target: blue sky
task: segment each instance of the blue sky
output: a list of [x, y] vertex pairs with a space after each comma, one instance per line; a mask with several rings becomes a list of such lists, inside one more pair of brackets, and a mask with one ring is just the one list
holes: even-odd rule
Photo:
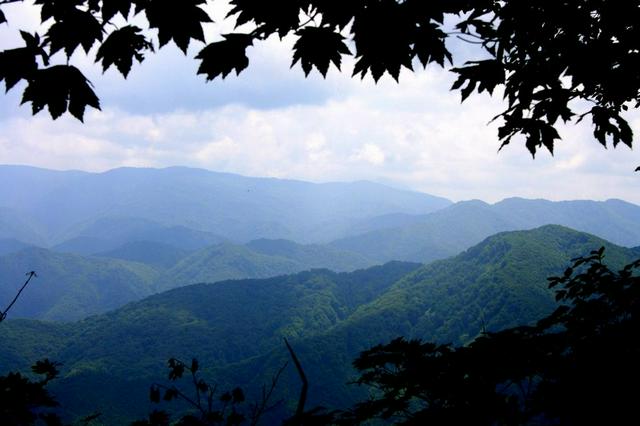
[[[126, 82], [114, 69], [104, 74], [82, 54], [75, 54], [71, 61], [87, 73], [102, 101], [102, 111], [88, 111], [84, 125], [67, 116], [54, 121], [44, 112], [32, 118], [29, 106], [19, 107], [20, 90], [14, 90], [0, 98], [0, 164], [26, 164], [48, 168], [99, 171], [121, 166], [159, 167], [182, 165], [255, 176], [267, 176], [317, 181], [374, 180], [459, 200], [477, 198], [494, 201], [510, 196], [556, 199], [596, 199], [621, 198], [640, 204], [640, 174], [632, 172], [640, 163], [640, 154], [625, 147], [606, 150], [593, 140], [589, 124], [563, 127], [554, 158], [542, 151], [533, 160], [522, 144], [514, 143], [498, 153], [497, 124], [486, 124], [503, 106], [500, 97], [475, 96], [461, 105], [458, 93], [448, 92], [454, 75], [437, 67], [415, 73], [403, 72], [399, 84], [385, 76], [376, 86], [371, 79], [350, 79], [352, 61], [346, 61], [342, 74], [333, 69], [325, 80], [316, 73], [305, 79], [300, 67], [290, 68], [292, 40], [271, 39], [250, 49], [251, 67], [238, 77], [207, 83], [195, 73], [198, 63], [192, 58], [201, 46], [194, 45], [186, 57], [171, 44], [135, 67]], [[32, 27], [37, 21], [37, 11], [10, 5], [4, 8], [11, 25], [0, 28], [0, 48], [15, 47], [16, 28]], [[230, 29], [230, 21], [207, 27], [209, 41]], [[640, 114], [634, 112], [628, 116], [636, 135], [640, 135]], [[226, 6], [220, 1], [212, 13], [218, 22]]]

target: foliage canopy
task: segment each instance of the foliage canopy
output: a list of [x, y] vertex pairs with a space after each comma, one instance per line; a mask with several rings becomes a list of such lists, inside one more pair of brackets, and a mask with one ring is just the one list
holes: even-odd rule
[[[460, 91], [463, 100], [475, 92], [492, 94], [500, 87], [508, 106], [497, 118], [503, 120], [498, 132], [503, 147], [517, 135], [524, 136], [526, 146], [533, 155], [541, 146], [553, 153], [554, 143], [560, 137], [555, 126], [561, 121], [581, 121], [588, 116], [594, 125], [594, 136], [602, 145], [632, 144], [632, 130], [622, 115], [629, 107], [637, 108], [640, 102], [640, 75], [637, 71], [640, 60], [640, 1], [568, 0], [557, 1], [477, 0], [351, 0], [285, 0], [274, 3], [248, 0], [230, 0], [232, 9], [224, 19], [235, 19], [236, 30], [216, 40], [206, 40], [203, 25], [213, 20], [205, 10], [213, 1], [199, 0], [173, 2], [142, 0], [34, 0], [41, 7], [42, 35], [21, 32], [25, 46], [0, 52], [0, 78], [9, 90], [22, 80], [27, 81], [21, 103], [31, 102], [34, 115], [46, 107], [54, 119], [68, 111], [81, 121], [87, 106], [100, 109], [100, 102], [84, 74], [67, 60], [80, 47], [106, 70], [114, 65], [126, 78], [134, 61], [141, 62], [146, 54], [173, 41], [185, 54], [192, 41], [206, 44], [195, 57], [200, 63], [198, 72], [210, 80], [240, 72], [249, 66], [248, 47], [273, 35], [295, 37], [291, 66], [299, 63], [307, 76], [314, 68], [324, 76], [332, 64], [340, 70], [343, 56], [355, 56], [354, 76], [371, 75], [376, 82], [386, 73], [398, 81], [402, 67], [411, 71], [419, 63], [425, 67], [434, 63], [443, 67], [453, 64], [453, 53], [446, 42], [455, 36], [476, 44], [480, 49], [478, 57], [450, 70], [458, 75], [452, 89]], [[144, 29], [132, 23], [135, 15], [144, 15], [147, 24]], [[5, 7], [25, 0], [0, 0], [0, 6]], [[7, 22], [0, 8], [0, 23]]]

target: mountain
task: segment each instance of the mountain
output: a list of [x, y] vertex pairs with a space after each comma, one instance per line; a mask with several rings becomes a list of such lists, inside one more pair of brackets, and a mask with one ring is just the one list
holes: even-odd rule
[[356, 253], [336, 249], [327, 245], [313, 244], [304, 245], [281, 239], [276, 240], [262, 239], [258, 239], [245, 244], [246, 247], [258, 253], [271, 256], [279, 256], [287, 258], [305, 266], [306, 269], [313, 268], [326, 268], [337, 272], [350, 271], [373, 265], [372, 261]]
[[167, 269], [173, 267], [181, 260], [189, 255], [189, 251], [175, 247], [172, 245], [151, 241], [136, 241], [126, 243], [119, 247], [105, 252], [96, 253], [96, 256], [118, 259], [141, 263], [154, 267], [162, 269]]
[[0, 256], [15, 252], [31, 246], [30, 244], [11, 238], [6, 238], [4, 239], [0, 239]]
[[208, 232], [200, 231], [182, 226], [165, 226], [149, 220], [131, 217], [109, 217], [99, 219], [88, 224], [78, 225], [67, 233], [74, 236], [53, 247], [55, 251], [70, 252], [86, 255], [114, 250], [121, 246], [130, 243], [145, 242], [154, 242], [173, 246], [184, 251], [192, 251], [225, 241], [223, 237]]
[[11, 300], [24, 280], [24, 272], [35, 270], [39, 276], [29, 287], [25, 294], [28, 304], [18, 304], [12, 311], [12, 317], [57, 320], [75, 320], [106, 311], [164, 290], [200, 282], [214, 282], [231, 279], [264, 278], [294, 273], [315, 268], [327, 268], [338, 271], [350, 271], [375, 264], [359, 255], [320, 245], [302, 245], [283, 240], [258, 240], [245, 245], [221, 243], [193, 252], [184, 250], [162, 243], [146, 241], [131, 242], [117, 248], [91, 256], [84, 256], [32, 247], [19, 249], [21, 243], [5, 239], [8, 253], [0, 257], [0, 302]]
[[202, 282], [214, 282], [231, 279], [254, 278], [265, 278], [294, 273], [314, 268], [325, 268], [337, 271], [349, 271], [369, 266], [375, 263], [359, 255], [320, 245], [303, 245], [284, 240], [262, 240], [254, 241], [244, 245], [238, 245], [230, 243], [223, 243], [200, 250], [184, 258], [164, 274], [159, 281], [159, 288], [166, 289]]
[[[222, 388], [239, 384], [249, 391], [268, 381], [288, 357], [280, 339], [289, 337], [310, 381], [309, 405], [322, 404], [331, 407], [346, 407], [355, 399], [366, 397], [366, 391], [345, 384], [354, 374], [350, 362], [358, 352], [372, 345], [402, 335], [444, 342], [465, 343], [485, 329], [490, 331], [532, 322], [551, 311], [555, 305], [553, 294], [546, 286], [546, 276], [562, 273], [572, 259], [605, 245], [607, 262], [613, 266], [620, 267], [637, 253], [590, 235], [558, 226], [546, 226], [535, 230], [503, 233], [493, 236], [455, 257], [423, 266], [396, 262], [364, 270], [339, 274], [324, 270], [315, 270], [282, 277], [192, 285], [155, 295], [112, 312], [74, 323], [62, 324], [6, 320], [0, 328], [0, 339], [4, 344], [0, 362], [7, 369], [24, 368], [35, 359], [45, 356], [64, 362], [63, 377], [54, 387], [64, 405], [75, 413], [82, 414], [99, 410], [106, 414], [105, 421], [139, 416], [151, 409], [146, 401], [149, 383], [161, 381], [165, 373], [164, 361], [171, 356], [189, 360], [194, 356], [207, 368], [204, 373]], [[300, 381], [290, 367], [283, 376], [278, 395], [295, 404]]]
[[12, 318], [36, 318], [52, 320], [74, 320], [119, 307], [130, 301], [140, 299], [155, 292], [154, 282], [158, 279], [158, 272], [154, 269], [142, 264], [103, 258], [86, 258], [78, 255], [59, 253], [40, 248], [27, 248], [19, 251], [0, 256], [0, 299], [3, 305], [13, 298], [25, 280], [25, 272], [36, 271], [38, 275], [23, 292], [19, 303], [15, 304], [10, 313]]
[[188, 286], [159, 294], [106, 314], [92, 317], [76, 323], [46, 323], [22, 320], [6, 320], [0, 328], [0, 339], [3, 343], [0, 359], [1, 368], [24, 368], [30, 361], [43, 355], [64, 362], [67, 373], [53, 388], [61, 400], [76, 413], [100, 410], [109, 424], [121, 424], [123, 418], [144, 415], [148, 408], [148, 384], [162, 376], [167, 356], [198, 357], [204, 366], [221, 366], [252, 358], [281, 345], [282, 336], [299, 337], [320, 334], [355, 311], [358, 307], [376, 298], [401, 277], [418, 268], [418, 264], [394, 262], [389, 264], [350, 273], [336, 273], [326, 270], [308, 271], [294, 275], [258, 280], [242, 280]]
[[499, 232], [530, 229], [549, 224], [563, 225], [580, 231], [591, 233], [614, 243], [625, 246], [632, 246], [640, 244], [640, 206], [618, 200], [608, 200], [603, 202], [589, 201], [569, 201], [555, 202], [544, 200], [530, 200], [518, 198], [511, 198], [492, 205], [477, 200], [460, 202], [438, 211], [422, 216], [421, 220], [407, 225], [373, 231], [337, 240], [331, 243], [333, 247], [359, 253], [368, 258], [383, 262], [391, 259], [426, 262], [454, 255], [478, 243], [487, 237]]
[[[24, 222], [23, 232], [0, 226], [0, 238], [15, 238], [23, 241], [56, 245], [80, 236], [100, 237], [85, 233], [87, 227], [101, 228], [100, 220], [126, 219], [148, 221], [167, 227], [179, 226], [220, 236], [236, 242], [245, 242], [258, 238], [284, 238], [302, 242], [322, 242], [348, 235], [351, 225], [365, 219], [392, 213], [423, 214], [452, 204], [446, 199], [416, 192], [400, 190], [369, 182], [335, 183], [317, 184], [299, 181], [250, 177], [179, 167], [160, 169], [120, 168], [101, 173], [55, 171], [21, 166], [0, 166], [0, 181], [12, 183], [0, 187], [0, 207], [8, 212], [0, 215], [0, 224], [19, 218]], [[37, 235], [42, 241], [34, 241]]]

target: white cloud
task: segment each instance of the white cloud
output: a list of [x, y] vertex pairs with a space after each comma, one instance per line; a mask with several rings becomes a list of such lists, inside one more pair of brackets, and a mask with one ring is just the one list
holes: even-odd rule
[[[606, 150], [593, 140], [589, 124], [561, 128], [563, 140], [557, 144], [554, 157], [541, 151], [534, 161], [521, 143], [514, 142], [498, 153], [497, 124], [486, 125], [504, 107], [499, 97], [473, 96], [461, 106], [459, 94], [448, 92], [454, 76], [438, 68], [412, 73], [403, 71], [399, 85], [386, 76], [376, 85], [369, 76], [363, 80], [349, 78], [354, 60], [346, 60], [342, 72], [330, 71], [325, 81], [315, 72], [305, 80], [299, 66], [289, 70], [291, 39], [281, 43], [274, 38], [250, 48], [251, 66], [243, 75], [205, 85], [203, 79], [194, 77], [197, 64], [168, 47], [136, 69], [126, 83], [112, 71], [101, 77], [94, 69], [91, 77], [103, 99], [104, 112], [88, 112], [84, 125], [67, 116], [54, 122], [44, 112], [34, 118], [15, 113], [16, 96], [0, 97], [0, 162], [25, 164], [62, 169], [103, 170], [124, 165], [155, 166], [185, 165], [250, 175], [282, 177], [322, 181], [367, 179], [384, 181], [456, 199], [480, 198], [491, 201], [514, 195], [558, 199], [586, 198], [601, 199], [616, 197], [640, 203], [640, 173], [632, 173], [640, 163], [640, 155], [623, 147]], [[633, 114], [630, 119], [636, 135], [640, 135], [640, 114]], [[225, 12], [224, 4], [212, 12], [215, 18]], [[210, 27], [208, 37], [215, 37], [215, 32], [229, 29]], [[21, 19], [26, 23], [34, 17], [28, 14]]]

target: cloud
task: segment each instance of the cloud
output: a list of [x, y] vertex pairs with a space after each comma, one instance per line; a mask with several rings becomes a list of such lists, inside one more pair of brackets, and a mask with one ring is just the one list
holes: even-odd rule
[[[479, 198], [491, 201], [514, 195], [555, 199], [590, 198], [594, 199], [621, 198], [640, 203], [639, 174], [632, 171], [640, 164], [640, 155], [624, 147], [605, 149], [594, 140], [588, 123], [561, 127], [562, 142], [558, 142], [553, 157], [543, 150], [533, 160], [522, 144], [515, 141], [498, 153], [497, 124], [486, 125], [504, 106], [499, 97], [473, 96], [461, 106], [459, 93], [448, 92], [455, 76], [436, 67], [414, 73], [402, 72], [399, 85], [386, 76], [376, 85], [371, 78], [350, 79], [354, 59], [346, 59], [341, 73], [331, 69], [325, 81], [315, 72], [307, 79], [299, 68], [290, 69], [291, 39], [281, 42], [274, 37], [250, 49], [251, 67], [240, 76], [207, 84], [196, 75], [197, 63], [191, 59], [198, 46], [193, 46], [187, 58], [170, 45], [136, 68], [127, 82], [112, 70], [103, 75], [81, 55], [73, 58], [90, 68], [90, 76], [102, 98], [104, 112], [88, 111], [84, 125], [67, 116], [53, 122], [44, 112], [31, 118], [28, 107], [16, 108], [20, 98], [17, 89], [0, 98], [0, 163], [19, 163], [53, 168], [98, 171], [125, 165], [158, 167], [184, 165], [249, 175], [324, 181], [370, 179], [457, 199]], [[640, 114], [629, 115], [635, 134], [640, 135]], [[220, 2], [212, 12], [214, 17], [226, 11]], [[215, 37], [218, 29], [211, 27], [209, 37]], [[26, 24], [34, 16], [21, 17]]]

